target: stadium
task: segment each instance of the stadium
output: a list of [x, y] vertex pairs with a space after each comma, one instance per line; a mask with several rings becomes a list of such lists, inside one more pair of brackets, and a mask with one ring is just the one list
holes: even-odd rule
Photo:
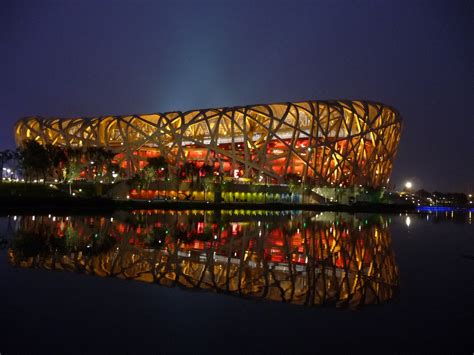
[[51, 144], [67, 148], [103, 147], [116, 153], [114, 159], [126, 172], [129, 177], [146, 166], [148, 158], [161, 156], [165, 158], [169, 165], [170, 172], [176, 174], [186, 162], [192, 162], [198, 167], [211, 166], [215, 175], [271, 184], [286, 183], [289, 176], [298, 178], [299, 182], [319, 186], [336, 186], [340, 187], [363, 186], [378, 188], [388, 184], [399, 142], [402, 126], [401, 117], [395, 109], [377, 102], [340, 100], [336, 101], [308, 101], [292, 103], [281, 103], [148, 114], [83, 118], [46, 118], [34, 116], [21, 119], [15, 125], [15, 137], [17, 145], [21, 145], [24, 140], [33, 139], [42, 144]]

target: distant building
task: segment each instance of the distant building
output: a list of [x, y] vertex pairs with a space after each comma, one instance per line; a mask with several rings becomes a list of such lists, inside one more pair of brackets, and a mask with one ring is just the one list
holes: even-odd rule
[[186, 162], [193, 162], [199, 167], [206, 165], [212, 166], [215, 175], [271, 184], [288, 182], [289, 177], [297, 182], [320, 186], [346, 187], [362, 185], [375, 188], [385, 186], [389, 180], [401, 133], [401, 118], [397, 111], [380, 103], [361, 101], [307, 101], [295, 103], [282, 103], [149, 114], [66, 119], [58, 118], [27, 117], [18, 121], [15, 126], [15, 134], [17, 145], [27, 139], [34, 139], [43, 145], [48, 143], [65, 147], [80, 147], [101, 146], [116, 152], [115, 159], [130, 176], [147, 165], [146, 158], [164, 156], [169, 163], [170, 173], [177, 173]]

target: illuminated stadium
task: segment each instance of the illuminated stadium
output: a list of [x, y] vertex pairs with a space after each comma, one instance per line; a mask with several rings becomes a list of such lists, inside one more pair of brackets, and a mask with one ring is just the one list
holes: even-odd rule
[[50, 143], [62, 147], [103, 147], [116, 153], [115, 160], [130, 176], [146, 166], [148, 158], [161, 156], [166, 158], [170, 172], [176, 174], [186, 162], [193, 162], [198, 168], [208, 164], [213, 167], [215, 175], [272, 184], [284, 184], [289, 176], [296, 177], [303, 183], [319, 186], [333, 186], [344, 187], [362, 185], [376, 188], [385, 186], [389, 180], [401, 133], [401, 118], [396, 110], [380, 103], [361, 101], [306, 101], [294, 103], [282, 103], [149, 114], [84, 118], [59, 118], [27, 117], [18, 121], [15, 126], [15, 134], [17, 145], [28, 139], [33, 139], [42, 144]]

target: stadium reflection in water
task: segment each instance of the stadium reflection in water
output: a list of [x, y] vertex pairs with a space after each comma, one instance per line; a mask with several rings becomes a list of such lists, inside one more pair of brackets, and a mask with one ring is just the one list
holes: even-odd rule
[[78, 272], [99, 276], [137, 280], [171, 287], [176, 286], [309, 306], [322, 305], [353, 308], [369, 304], [384, 303], [393, 298], [398, 288], [398, 271], [392, 249], [387, 219], [377, 215], [359, 216], [330, 213], [254, 211], [167, 211], [155, 210], [115, 214], [111, 216], [24, 216], [17, 219], [15, 236], [9, 252], [9, 260], [14, 266]]

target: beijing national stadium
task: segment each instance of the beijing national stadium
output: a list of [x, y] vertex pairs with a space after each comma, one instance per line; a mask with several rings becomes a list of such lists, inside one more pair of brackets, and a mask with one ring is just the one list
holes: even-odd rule
[[26, 139], [33, 139], [43, 145], [48, 144], [68, 148], [103, 147], [115, 153], [114, 160], [130, 177], [147, 165], [147, 158], [163, 156], [169, 164], [170, 173], [175, 175], [186, 162], [192, 162], [198, 166], [211, 166], [215, 175], [270, 184], [283, 184], [289, 175], [299, 177], [299, 182], [315, 186], [344, 187], [358, 186], [381, 188], [388, 184], [401, 133], [402, 121], [398, 111], [388, 106], [377, 102], [339, 100], [335, 101], [310, 101], [266, 104], [135, 115], [68, 118], [46, 118], [34, 116], [21, 119], [15, 125], [15, 136], [18, 146]]

